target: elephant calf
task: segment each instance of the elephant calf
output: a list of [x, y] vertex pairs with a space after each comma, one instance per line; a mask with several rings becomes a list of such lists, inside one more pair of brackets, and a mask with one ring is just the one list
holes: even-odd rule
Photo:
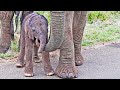
[[[24, 75], [29, 77], [33, 76], [33, 62], [32, 64], [33, 58], [33, 51], [36, 50], [43, 55], [42, 56], [44, 66], [44, 70], [47, 76], [48, 75], [53, 75], [54, 73], [50, 63], [49, 52], [47, 52], [43, 51], [48, 40], [48, 22], [47, 20], [44, 16], [40, 15], [36, 14], [38, 13], [32, 13], [28, 15], [27, 15], [23, 21], [22, 25], [22, 29], [23, 31], [21, 39], [23, 41], [21, 41], [24, 48], [22, 48], [22, 51], [20, 53], [20, 58], [21, 56], [23, 59], [21, 59], [19, 58], [18, 62], [19, 61], [16, 65], [17, 66], [23, 66], [24, 64], [25, 63], [25, 67]], [[24, 61], [24, 55], [25, 57], [25, 62]]]

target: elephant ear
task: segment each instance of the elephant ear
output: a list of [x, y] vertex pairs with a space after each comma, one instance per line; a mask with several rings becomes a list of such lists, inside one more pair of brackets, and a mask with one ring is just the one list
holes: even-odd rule
[[33, 14], [33, 17], [32, 15], [29, 21], [29, 25], [28, 23], [29, 27], [28, 35], [30, 39], [34, 40], [35, 35], [34, 37], [35, 34], [35, 30], [36, 31], [34, 26], [33, 25], [34, 21], [33, 23], [34, 20], [33, 19], [36, 15]]

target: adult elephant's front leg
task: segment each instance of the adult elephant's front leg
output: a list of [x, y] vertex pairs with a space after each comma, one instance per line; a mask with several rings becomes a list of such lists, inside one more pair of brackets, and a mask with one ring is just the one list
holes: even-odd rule
[[64, 40], [62, 46], [60, 48], [60, 57], [59, 64], [55, 72], [56, 72], [57, 75], [62, 78], [73, 78], [77, 77], [77, 70], [75, 66], [74, 50], [73, 38], [72, 29], [73, 15], [74, 12], [72, 11], [66, 11], [65, 14], [65, 20], [64, 24], [65, 26], [64, 30], [65, 28], [64, 33]]
[[28, 77], [32, 77], [33, 75], [33, 69], [32, 56], [33, 48], [33, 44], [32, 40], [28, 38], [28, 35], [25, 35], [25, 68], [24, 75]]
[[73, 25], [73, 37], [74, 41], [75, 53], [75, 63], [77, 66], [82, 65], [84, 60], [83, 59], [82, 55], [81, 54], [81, 46], [82, 40], [84, 29], [86, 22], [86, 15], [87, 11], [76, 11], [74, 12]]

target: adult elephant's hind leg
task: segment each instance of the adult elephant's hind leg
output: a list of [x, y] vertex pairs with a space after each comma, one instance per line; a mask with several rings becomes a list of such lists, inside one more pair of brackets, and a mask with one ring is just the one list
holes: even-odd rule
[[32, 40], [29, 39], [27, 35], [25, 35], [25, 68], [24, 75], [27, 77], [32, 77], [33, 75], [33, 69], [32, 56], [33, 48], [33, 44]]
[[75, 62], [76, 66], [78, 66], [82, 65], [84, 60], [82, 55], [81, 54], [81, 46], [82, 40], [84, 29], [86, 22], [86, 13], [88, 12], [84, 11], [76, 11], [74, 12], [73, 25], [73, 38], [74, 42], [75, 54]]
[[65, 14], [65, 25], [64, 36], [64, 40], [62, 45], [60, 49], [60, 58], [58, 67], [57, 67], [55, 72], [59, 77], [64, 78], [76, 78], [78, 73], [77, 74], [77, 70], [75, 66], [75, 65], [74, 61], [75, 63], [74, 54], [74, 47], [73, 40], [72, 27], [73, 15], [73, 11], [66, 11]]
[[20, 54], [17, 61], [16, 66], [16, 67], [21, 68], [24, 66], [25, 62], [24, 62], [25, 48], [25, 32], [22, 26], [22, 30], [20, 32]]
[[34, 42], [33, 46], [34, 50], [33, 55], [33, 61], [37, 63], [40, 63], [41, 61], [38, 55], [38, 48], [39, 48]]

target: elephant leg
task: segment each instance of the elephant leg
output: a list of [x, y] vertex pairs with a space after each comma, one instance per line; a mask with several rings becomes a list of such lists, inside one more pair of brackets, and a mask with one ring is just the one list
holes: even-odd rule
[[66, 11], [65, 14], [65, 20], [64, 25], [65, 23], [64, 34], [64, 40], [61, 47], [60, 48], [60, 53], [59, 64], [55, 71], [58, 76], [58, 77], [65, 78], [76, 78], [78, 74], [75, 64], [74, 49], [73, 37], [72, 30], [72, 26], [73, 16], [74, 12], [72, 11]]
[[25, 66], [24, 75], [27, 77], [32, 77], [33, 75], [33, 68], [32, 57], [33, 47], [33, 43], [31, 39], [30, 40], [26, 34], [25, 37], [25, 64], [26, 62]]
[[47, 52], [43, 51], [42, 53], [42, 57], [44, 68], [45, 74], [49, 76], [50, 76], [54, 74], [54, 72], [50, 63], [50, 61], [49, 52]]
[[73, 25], [73, 38], [74, 42], [75, 54], [75, 62], [76, 66], [82, 65], [84, 60], [81, 54], [81, 46], [82, 40], [84, 29], [86, 22], [86, 11], [76, 11], [74, 12]]
[[34, 62], [38, 63], [42, 62], [41, 61], [38, 55], [38, 49], [39, 47], [35, 44], [33, 44], [34, 51], [33, 54], [33, 58]]
[[1, 22], [2, 26], [1, 34], [0, 47], [0, 53], [6, 53], [6, 51], [10, 48], [11, 40], [11, 36], [10, 32], [11, 34], [10, 29], [10, 22], [8, 21], [3, 21]]
[[17, 61], [16, 66], [16, 67], [20, 68], [24, 67], [24, 63], [25, 65], [24, 61], [25, 49], [25, 32], [23, 28], [20, 32], [20, 54]]
[[1, 33], [0, 38], [1, 36], [0, 41], [0, 53], [6, 53], [10, 47], [11, 43], [11, 32], [10, 28], [11, 28], [10, 22], [12, 18], [13, 14], [13, 12], [11, 11], [0, 11], [0, 15], [1, 25], [2, 26], [1, 29]]

